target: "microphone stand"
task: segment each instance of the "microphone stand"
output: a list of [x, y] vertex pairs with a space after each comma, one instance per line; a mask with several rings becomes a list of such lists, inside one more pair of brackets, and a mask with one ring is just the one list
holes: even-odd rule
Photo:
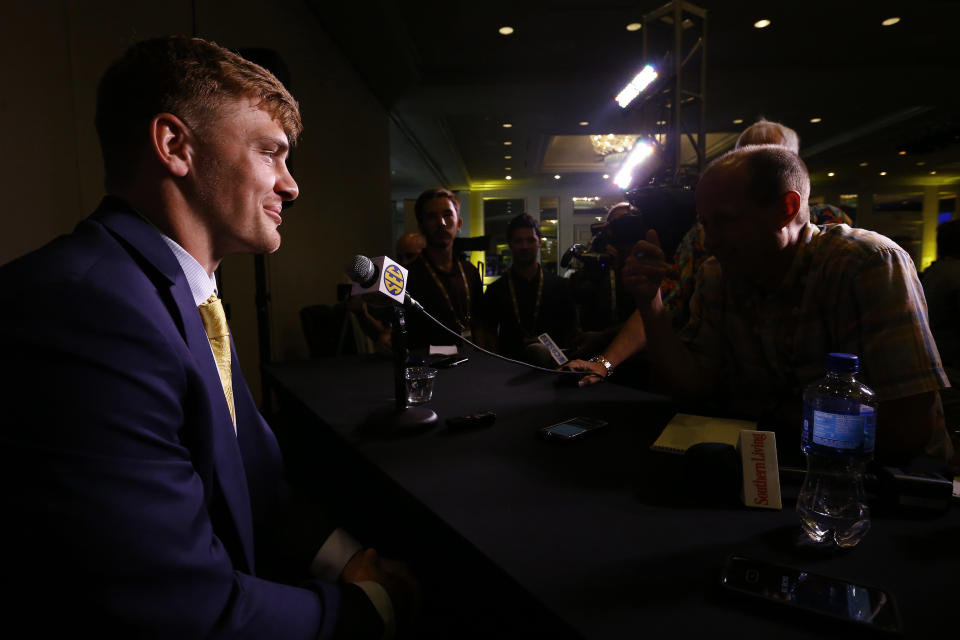
[[407, 396], [406, 370], [407, 348], [407, 337], [404, 305], [396, 304], [393, 308], [392, 331], [391, 339], [393, 351], [394, 362], [395, 408], [393, 416], [394, 426], [402, 428], [421, 427], [431, 425], [437, 422], [438, 418], [437, 414], [428, 408], [420, 406], [409, 406]]

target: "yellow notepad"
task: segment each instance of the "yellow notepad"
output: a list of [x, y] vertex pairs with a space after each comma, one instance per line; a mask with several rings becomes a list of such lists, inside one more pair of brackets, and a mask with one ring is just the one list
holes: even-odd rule
[[664, 429], [658, 438], [651, 446], [651, 450], [671, 452], [683, 454], [691, 445], [706, 442], [715, 442], [726, 443], [736, 446], [741, 430], [755, 430], [757, 425], [751, 421], [677, 413]]

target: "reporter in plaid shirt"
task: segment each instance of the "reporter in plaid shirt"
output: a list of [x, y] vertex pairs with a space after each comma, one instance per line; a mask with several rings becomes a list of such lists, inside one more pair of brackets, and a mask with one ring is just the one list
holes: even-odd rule
[[674, 395], [715, 402], [721, 409], [762, 420], [765, 428], [788, 427], [787, 438], [799, 434], [802, 388], [824, 374], [825, 355], [835, 351], [854, 353], [861, 357], [860, 379], [878, 393], [877, 454], [891, 460], [926, 452], [948, 458], [953, 452], [945, 431], [939, 389], [949, 386], [928, 323], [924, 295], [910, 256], [891, 240], [876, 233], [839, 224], [819, 227], [809, 223], [809, 177], [803, 161], [793, 152], [777, 144], [737, 148], [714, 161], [702, 175], [696, 191], [697, 214], [705, 229], [707, 248], [713, 255], [699, 271], [688, 325], [678, 334], [673, 331], [662, 303], [659, 285], [668, 267], [654, 231], [636, 245], [622, 272], [624, 283], [634, 295], [647, 332], [647, 346], [656, 378]]

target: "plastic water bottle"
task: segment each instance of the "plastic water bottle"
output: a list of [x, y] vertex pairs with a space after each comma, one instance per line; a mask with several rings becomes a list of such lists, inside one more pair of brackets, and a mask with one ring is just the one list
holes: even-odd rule
[[865, 466], [873, 458], [877, 402], [875, 393], [856, 379], [859, 363], [856, 354], [832, 353], [827, 356], [825, 377], [807, 386], [803, 395], [803, 417], [801, 448], [807, 459], [807, 473], [797, 499], [797, 508], [806, 537], [813, 543], [850, 548], [860, 542], [870, 529], [870, 514], [865, 498], [863, 477]]

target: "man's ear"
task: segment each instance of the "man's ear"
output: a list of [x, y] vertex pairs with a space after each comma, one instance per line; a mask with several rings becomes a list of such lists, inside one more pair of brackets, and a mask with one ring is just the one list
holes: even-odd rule
[[795, 220], [801, 209], [802, 205], [802, 199], [799, 193], [791, 190], [783, 193], [779, 201], [779, 223], [781, 228], [789, 225]]
[[174, 176], [183, 177], [187, 175], [192, 164], [193, 142], [192, 132], [181, 119], [171, 113], [161, 113], [154, 117], [150, 124], [150, 140], [153, 151], [158, 161]]

